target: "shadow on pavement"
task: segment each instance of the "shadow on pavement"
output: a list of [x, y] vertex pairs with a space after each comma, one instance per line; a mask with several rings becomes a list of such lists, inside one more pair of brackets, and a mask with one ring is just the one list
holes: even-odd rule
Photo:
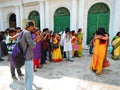
[[34, 74], [40, 77], [42, 77], [46, 79], [59, 79], [65, 77], [63, 76], [74, 78], [81, 80], [85, 80], [94, 82], [103, 83], [109, 84], [111, 85], [120, 86], [120, 81], [119, 83], [120, 79], [118, 78], [120, 75], [120, 69], [118, 69], [120, 66], [119, 67], [118, 63], [113, 61], [109, 58], [111, 65], [110, 67], [103, 69], [103, 73], [101, 75], [95, 76], [97, 75], [90, 70], [91, 57], [86, 55], [81, 58], [73, 58], [75, 59], [74, 62], [68, 62], [64, 60], [63, 62], [55, 63], [51, 62], [53, 63], [49, 63], [45, 65], [44, 65], [42, 69], [38, 69], [38, 71]]

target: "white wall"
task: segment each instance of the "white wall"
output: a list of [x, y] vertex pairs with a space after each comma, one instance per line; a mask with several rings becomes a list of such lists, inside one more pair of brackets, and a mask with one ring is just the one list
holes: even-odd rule
[[[110, 17], [109, 30], [110, 38], [114, 36], [111, 36], [113, 32], [117, 32], [115, 31], [113, 31], [113, 26], [114, 28], [113, 24], [114, 18], [114, 12], [113, 14], [114, 9], [115, 5], [114, 7], [115, 0], [84, 0], [84, 16], [83, 21], [84, 19], [84, 24], [82, 28], [83, 28], [84, 38], [83, 42], [83, 46], [87, 47], [86, 46], [87, 32], [87, 20], [88, 12], [91, 6], [97, 3], [101, 3], [100, 2], [107, 4], [110, 10]], [[49, 18], [50, 16], [49, 21], [50, 22], [49, 25], [51, 27], [49, 27], [52, 31], [54, 28], [54, 14], [57, 9], [63, 7], [67, 8], [69, 11], [71, 16], [72, 5], [71, 7], [72, 3], [72, 0], [49, 0], [49, 16], [50, 14]], [[31, 11], [35, 10], [39, 12], [40, 16], [41, 15], [40, 11], [40, 7], [39, 2], [42, 1], [46, 1], [44, 0], [23, 0], [24, 4], [23, 9], [23, 19], [28, 19], [28, 17]], [[3, 16], [4, 16], [2, 21], [3, 21], [4, 24], [3, 27], [5, 30], [8, 26], [9, 28], [9, 17], [11, 14], [12, 13], [16, 13], [15, 10], [15, 5], [14, 7], [15, 3], [14, 5], [8, 4], [9, 7], [6, 7], [7, 5], [6, 3], [5, 5], [6, 8], [3, 8]], [[77, 11], [77, 15], [78, 17], [75, 17], [78, 19], [79, 18], [79, 11]], [[77, 28], [80, 28], [78, 27], [79, 22], [77, 22]], [[79, 6], [77, 6], [78, 9], [76, 10], [80, 10]], [[76, 1], [78, 2], [80, 0]], [[2, 7], [4, 7], [3, 4]], [[7, 3], [9, 2], [5, 2]], [[78, 3], [77, 5], [79, 5]], [[22, 22], [22, 19], [21, 20]]]
[[35, 5], [33, 6], [25, 6], [24, 8], [24, 12], [23, 16], [24, 14], [24, 19], [28, 19], [28, 17], [31, 11], [32, 12], [34, 10], [38, 11], [40, 15], [39, 6], [40, 5]]
[[10, 16], [12, 13], [16, 14], [15, 11], [15, 7], [6, 7], [8, 8], [3, 8], [3, 14], [4, 18], [3, 16], [4, 29], [5, 29], [9, 27], [9, 20]]

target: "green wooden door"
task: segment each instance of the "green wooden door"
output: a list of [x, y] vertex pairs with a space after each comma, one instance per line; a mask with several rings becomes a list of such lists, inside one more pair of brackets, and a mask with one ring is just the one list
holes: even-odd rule
[[88, 22], [87, 27], [88, 25], [87, 30], [87, 44], [91, 43], [90, 42], [90, 40], [93, 36], [93, 35], [96, 31], [98, 27], [104, 27], [107, 33], [108, 31], [109, 33], [109, 11], [108, 7], [104, 4], [103, 3], [100, 3], [93, 5], [89, 11], [88, 18]]
[[65, 8], [60, 8], [56, 10], [54, 17], [54, 31], [58, 33], [65, 30], [66, 28], [70, 27], [70, 15], [69, 11]]
[[38, 11], [32, 11], [29, 15], [29, 16], [28, 20], [32, 20], [35, 21], [35, 26], [39, 28], [40, 28], [40, 16]]

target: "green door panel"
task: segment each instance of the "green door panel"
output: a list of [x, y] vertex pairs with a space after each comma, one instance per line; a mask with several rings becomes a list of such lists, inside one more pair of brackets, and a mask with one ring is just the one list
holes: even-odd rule
[[65, 30], [65, 29], [70, 27], [70, 14], [68, 10], [66, 8], [62, 7], [62, 8], [57, 9], [54, 16], [54, 31], [58, 33]]
[[87, 29], [87, 44], [89, 44], [91, 39], [92, 38], [94, 33], [96, 32], [97, 28], [102, 27], [104, 27], [107, 33], [108, 31], [109, 33], [109, 16], [110, 16], [108, 7], [106, 7], [108, 6], [102, 3], [98, 3], [94, 5], [90, 8], [88, 16]]
[[98, 26], [97, 18], [96, 14], [89, 14], [88, 17], [88, 26], [87, 39], [87, 43], [88, 45], [91, 38], [92, 38], [94, 33], [95, 33]]
[[98, 18], [99, 24], [98, 22], [98, 27], [104, 27], [107, 33], [109, 32], [109, 13], [105, 13], [107, 14], [100, 14], [99, 13]]
[[55, 16], [54, 19], [54, 31], [57, 32], [63, 31], [68, 27], [70, 26], [70, 16]]
[[28, 20], [36, 21], [35, 22], [35, 26], [39, 28], [40, 28], [40, 16], [38, 11], [32, 11], [29, 15]]

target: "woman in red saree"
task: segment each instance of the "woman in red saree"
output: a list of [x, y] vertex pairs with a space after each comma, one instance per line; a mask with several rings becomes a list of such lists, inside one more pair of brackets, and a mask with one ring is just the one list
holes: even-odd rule
[[96, 75], [98, 75], [102, 74], [102, 70], [104, 66], [104, 62], [106, 59], [108, 45], [109, 39], [109, 35], [106, 33], [104, 28], [98, 28], [98, 30], [97, 30], [95, 35], [94, 38], [94, 51], [93, 52], [91, 66], [90, 67], [92, 71], [96, 72]]

